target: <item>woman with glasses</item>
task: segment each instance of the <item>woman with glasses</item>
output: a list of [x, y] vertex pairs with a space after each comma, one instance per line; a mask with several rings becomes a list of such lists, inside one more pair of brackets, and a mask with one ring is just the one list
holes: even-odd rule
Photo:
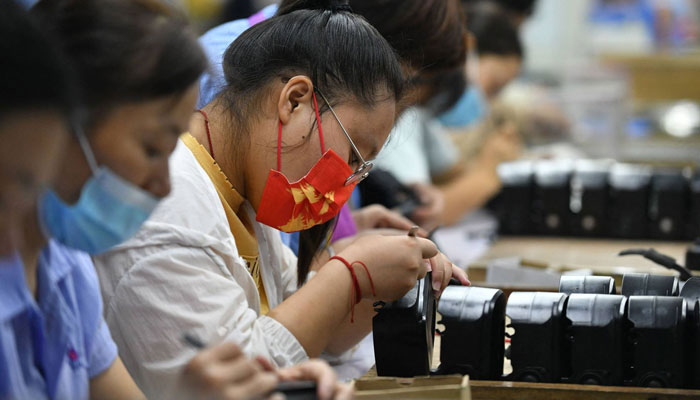
[[374, 28], [340, 2], [308, 2], [323, 5], [321, 9], [301, 10], [269, 19], [248, 29], [227, 49], [223, 60], [226, 87], [213, 101], [196, 112], [188, 134], [183, 135], [171, 159], [173, 191], [132, 239], [96, 258], [105, 301], [106, 317], [128, 369], [150, 398], [168, 397], [166, 388], [176, 388], [178, 372], [193, 352], [180, 338], [186, 332], [207, 344], [230, 340], [238, 342], [246, 354], [266, 357], [277, 366], [293, 365], [328, 350], [342, 352], [356, 343], [341, 334], [348, 319], [370, 331], [369, 318], [354, 321], [353, 308], [361, 299], [392, 300], [403, 296], [431, 267], [438, 283], [453, 267], [429, 240], [406, 236], [367, 236], [359, 239], [327, 263], [301, 287], [297, 287], [296, 258], [281, 242], [279, 231], [291, 232], [309, 228], [334, 218], [358, 182], [371, 171], [371, 160], [382, 147], [394, 123], [404, 77], [394, 51]]

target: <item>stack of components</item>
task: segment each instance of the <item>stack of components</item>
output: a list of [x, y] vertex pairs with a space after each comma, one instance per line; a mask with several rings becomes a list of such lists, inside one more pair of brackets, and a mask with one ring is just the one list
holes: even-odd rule
[[700, 278], [692, 278], [683, 285], [683, 291], [676, 277], [641, 274], [627, 274], [623, 276], [621, 295], [615, 294], [614, 280], [609, 277], [562, 277], [559, 293], [521, 292], [512, 294], [508, 302], [506, 313], [511, 319], [510, 326], [516, 331], [511, 336], [510, 354], [513, 371], [508, 379], [535, 382], [563, 382], [580, 384], [621, 385], [647, 387], [700, 388], [698, 347], [700, 336], [698, 312], [700, 293]]
[[579, 160], [575, 162], [567, 161], [522, 161], [500, 165], [498, 172], [503, 184], [502, 191], [489, 205], [499, 219], [501, 233], [523, 235], [566, 235], [580, 237], [610, 237], [630, 239], [651, 239], [674, 240], [693, 239], [700, 236], [700, 176], [686, 176], [681, 169], [654, 169], [648, 166], [617, 163], [605, 160]]
[[[559, 293], [545, 292], [513, 292], [507, 302], [502, 291], [489, 288], [450, 286], [444, 291], [437, 310], [442, 315], [441, 364], [437, 370], [430, 371], [428, 362], [432, 351], [432, 334], [427, 332], [434, 319], [434, 308], [419, 306], [422, 291], [425, 300], [431, 287], [419, 283], [408, 301], [398, 301], [379, 309], [374, 321], [375, 354], [378, 374], [385, 376], [412, 376], [432, 374], [469, 374], [471, 379], [650, 387], [679, 388], [700, 388], [700, 278], [693, 278], [682, 284], [676, 277], [641, 274], [627, 274], [623, 277], [621, 294], [617, 294], [612, 277], [562, 277]], [[503, 377], [504, 349], [512, 364], [512, 374]], [[506, 315], [510, 318], [511, 335], [505, 332]], [[510, 346], [505, 350], [504, 337], [510, 338]]]

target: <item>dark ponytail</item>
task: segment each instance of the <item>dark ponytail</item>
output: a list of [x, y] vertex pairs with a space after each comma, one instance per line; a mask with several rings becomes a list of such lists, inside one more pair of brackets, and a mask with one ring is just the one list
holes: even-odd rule
[[184, 16], [159, 0], [41, 0], [31, 11], [57, 42], [73, 64], [79, 77], [88, 111], [89, 123], [94, 123], [113, 107], [124, 103], [144, 101], [181, 93], [195, 83], [207, 65], [206, 58]]
[[329, 244], [330, 237], [335, 229], [337, 222], [337, 218], [334, 218], [322, 224], [314, 226], [306, 230], [299, 232], [299, 241], [297, 265], [298, 285], [303, 285], [308, 275], [311, 264], [320, 251], [326, 249]]
[[[298, 75], [307, 75], [333, 106], [345, 100], [355, 100], [369, 107], [386, 98], [385, 93], [397, 101], [401, 98], [404, 81], [400, 65], [394, 51], [378, 31], [362, 18], [350, 12], [346, 1], [296, 0], [284, 10], [297, 9], [260, 23], [245, 31], [227, 49], [223, 58], [223, 66], [227, 87], [218, 95], [230, 112], [234, 126], [240, 127], [234, 142], [240, 143], [246, 139], [248, 116], [253, 115], [259, 107], [269, 83]], [[298, 276], [300, 285], [304, 282], [313, 258], [327, 238], [335, 222], [331, 221], [301, 232], [298, 265]], [[321, 112], [325, 112], [327, 107], [321, 105]]]

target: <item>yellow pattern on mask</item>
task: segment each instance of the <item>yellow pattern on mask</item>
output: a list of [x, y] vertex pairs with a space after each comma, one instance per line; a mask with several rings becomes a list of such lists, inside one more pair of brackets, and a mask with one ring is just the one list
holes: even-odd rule
[[317, 202], [321, 199], [321, 195], [316, 194], [316, 190], [310, 185], [306, 183], [302, 183], [299, 188], [292, 188], [291, 191], [294, 198], [295, 203], [299, 204], [308, 199], [309, 202], [313, 204]]
[[295, 217], [292, 217], [288, 223], [280, 227], [280, 230], [287, 232], [294, 232], [307, 229], [320, 223], [320, 221], [305, 218], [305, 215], [300, 214]]

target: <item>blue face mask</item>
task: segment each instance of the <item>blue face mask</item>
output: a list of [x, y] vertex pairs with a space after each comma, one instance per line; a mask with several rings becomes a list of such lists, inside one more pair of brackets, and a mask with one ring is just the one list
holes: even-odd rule
[[488, 105], [480, 89], [473, 82], [454, 107], [438, 117], [438, 120], [445, 126], [452, 128], [463, 128], [474, 124], [482, 120], [486, 115], [488, 111]]
[[39, 214], [41, 223], [45, 233], [65, 245], [92, 254], [99, 254], [128, 239], [136, 233], [158, 204], [159, 199], [122, 178], [105, 166], [98, 167], [86, 138], [79, 132], [78, 137], [84, 153], [93, 172], [93, 176], [84, 185], [78, 202], [73, 205], [67, 205], [50, 189], [45, 191], [39, 202]]

